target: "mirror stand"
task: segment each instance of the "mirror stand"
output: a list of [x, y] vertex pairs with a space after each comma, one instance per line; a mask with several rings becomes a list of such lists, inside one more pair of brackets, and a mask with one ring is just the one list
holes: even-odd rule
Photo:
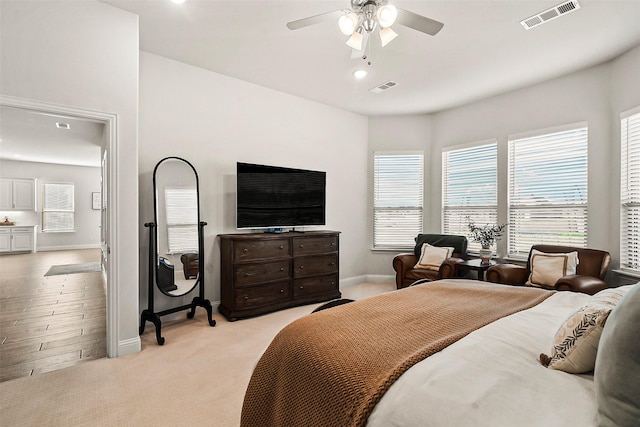
[[[197, 287], [199, 291], [198, 296], [194, 297], [191, 303], [158, 312], [154, 312], [155, 282], [156, 247], [155, 230], [156, 224], [152, 222], [143, 225], [150, 229], [149, 238], [149, 270], [148, 293], [148, 308], [142, 311], [139, 332], [142, 336], [147, 320], [155, 324], [156, 338], [158, 345], [164, 345], [165, 339], [161, 335], [161, 322], [160, 317], [169, 314], [189, 309], [191, 310], [187, 313], [187, 318], [192, 319], [195, 314], [196, 307], [202, 307], [206, 309], [209, 323], [212, 327], [216, 325], [216, 321], [212, 318], [213, 312], [212, 305], [210, 301], [204, 297], [204, 269], [203, 250], [198, 250], [198, 274], [194, 288]], [[204, 247], [203, 243], [204, 227], [208, 223], [201, 221], [198, 224], [198, 240], [200, 249]]]

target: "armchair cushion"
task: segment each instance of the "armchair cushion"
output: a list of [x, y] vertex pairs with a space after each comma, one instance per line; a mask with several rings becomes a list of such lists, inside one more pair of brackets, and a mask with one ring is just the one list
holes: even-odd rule
[[576, 251], [568, 253], [546, 253], [533, 249], [531, 253], [529, 262], [531, 267], [531, 271], [526, 285], [553, 287], [559, 278], [566, 276], [575, 274], [578, 262], [578, 254]]
[[414, 268], [415, 269], [423, 269], [439, 271], [441, 265], [447, 258], [451, 257], [454, 251], [454, 247], [441, 247], [433, 246], [425, 242], [422, 246], [420, 258]]

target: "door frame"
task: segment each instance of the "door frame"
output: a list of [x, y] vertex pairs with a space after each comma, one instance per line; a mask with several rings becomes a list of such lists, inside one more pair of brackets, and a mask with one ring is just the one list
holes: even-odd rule
[[[118, 276], [118, 259], [117, 255], [118, 247], [117, 232], [118, 228], [117, 203], [117, 143], [118, 115], [116, 114], [79, 108], [29, 99], [0, 95], [0, 105], [29, 110], [41, 113], [59, 115], [75, 118], [100, 122], [105, 125], [105, 132], [104, 145], [102, 149], [106, 150], [107, 164], [107, 178], [106, 182], [107, 194], [106, 204], [107, 228], [105, 235], [107, 242], [106, 252], [107, 260], [104, 272], [106, 284], [106, 340], [108, 357], [117, 357], [119, 345], [118, 310], [118, 293], [115, 281]], [[105, 153], [101, 151], [101, 158]]]

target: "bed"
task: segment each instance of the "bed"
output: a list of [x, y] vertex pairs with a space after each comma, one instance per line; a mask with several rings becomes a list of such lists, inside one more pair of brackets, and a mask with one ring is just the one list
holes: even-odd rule
[[[589, 303], [591, 296], [572, 292], [551, 292], [539, 289], [500, 285], [461, 279], [450, 279], [423, 284], [324, 310], [301, 318], [284, 328], [275, 338], [256, 366], [245, 396], [241, 426], [296, 426], [307, 425], [388, 427], [393, 426], [503, 426], [510, 425], [529, 426], [598, 425], [594, 373], [572, 374], [543, 366], [539, 360], [540, 354], [551, 350], [559, 328], [577, 310]], [[616, 303], [631, 287], [625, 287]]]

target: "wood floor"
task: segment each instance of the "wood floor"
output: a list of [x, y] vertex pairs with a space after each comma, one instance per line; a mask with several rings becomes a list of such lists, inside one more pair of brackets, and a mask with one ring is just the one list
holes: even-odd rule
[[20, 254], [0, 255], [0, 381], [48, 372], [106, 356], [106, 298], [105, 285], [102, 272], [97, 272], [44, 276], [52, 265], [80, 264], [100, 261], [100, 253], [98, 249], [83, 250], [38, 252], [34, 254]]

